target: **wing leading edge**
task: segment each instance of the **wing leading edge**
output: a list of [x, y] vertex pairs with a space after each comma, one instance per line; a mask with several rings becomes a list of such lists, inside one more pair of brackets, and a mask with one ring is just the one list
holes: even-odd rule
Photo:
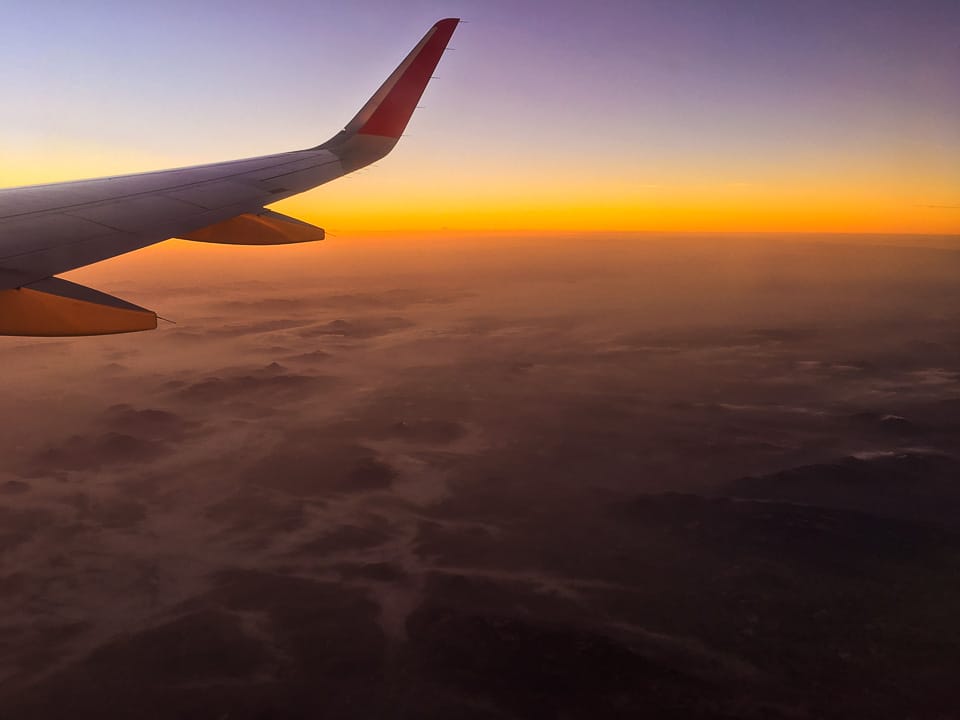
[[51, 276], [176, 237], [206, 242], [241, 244], [274, 244], [322, 240], [324, 230], [266, 209], [266, 205], [310, 189], [377, 161], [392, 151], [405, 128], [459, 21], [445, 18], [434, 25], [344, 129], [328, 141], [310, 149], [229, 162], [109, 178], [0, 190], [0, 335], [82, 335], [137, 331], [156, 327], [156, 314], [115, 298]]

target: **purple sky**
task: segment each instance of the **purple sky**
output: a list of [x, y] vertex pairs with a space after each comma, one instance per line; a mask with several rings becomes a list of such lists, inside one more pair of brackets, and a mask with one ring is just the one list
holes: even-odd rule
[[[0, 111], [0, 151], [22, 165], [21, 153], [36, 153], [56, 177], [51, 147], [86, 147], [123, 169], [142, 170], [145, 153], [159, 165], [193, 163], [302, 147], [324, 140], [340, 128], [432, 22], [443, 16], [461, 16], [470, 23], [460, 28], [403, 146], [406, 160], [390, 161], [398, 174], [408, 173], [417, 154], [428, 155], [424, 172], [450, 175], [450, 167], [469, 168], [474, 180], [454, 179], [477, 196], [519, 168], [523, 177], [510, 192], [579, 177], [618, 197], [643, 188], [671, 187], [706, 196], [716, 187], [789, 187], [794, 194], [840, 179], [849, 186], [877, 185], [863, 202], [960, 205], [960, 3], [944, 0], [839, 2], [636, 0], [526, 2], [429, 0], [330, 2], [279, 1], [57, 2], [50, 0], [7, 0], [0, 35], [0, 77], [7, 99]], [[9, 170], [2, 179], [12, 184], [19, 178]]]

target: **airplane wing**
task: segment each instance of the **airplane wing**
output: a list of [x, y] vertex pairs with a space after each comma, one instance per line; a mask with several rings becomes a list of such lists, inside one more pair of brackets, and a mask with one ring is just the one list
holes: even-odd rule
[[264, 206], [321, 185], [384, 157], [396, 145], [459, 21], [451, 18], [436, 23], [343, 130], [325, 143], [309, 149], [228, 162], [124, 176], [0, 190], [0, 335], [59, 336], [92, 335], [155, 329], [157, 314], [119, 299], [53, 276], [172, 238], [218, 243], [270, 245], [321, 240], [324, 230], [268, 209]]

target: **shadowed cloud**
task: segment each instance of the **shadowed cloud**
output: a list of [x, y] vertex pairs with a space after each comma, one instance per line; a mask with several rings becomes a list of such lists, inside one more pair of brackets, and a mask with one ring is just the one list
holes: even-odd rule
[[279, 445], [250, 467], [244, 474], [245, 482], [295, 495], [318, 496], [340, 492], [351, 493], [389, 489], [397, 472], [388, 464], [378, 459], [375, 452], [361, 445], [332, 443], [327, 443], [318, 437], [316, 444], [288, 443]]
[[306, 338], [311, 338], [327, 336], [360, 339], [371, 338], [389, 334], [396, 331], [412, 327], [416, 324], [401, 317], [388, 317], [384, 318], [370, 318], [355, 320], [337, 319], [323, 325], [309, 327], [297, 331], [300, 336]]
[[198, 423], [190, 421], [175, 413], [167, 410], [151, 408], [138, 409], [126, 404], [118, 404], [105, 410], [99, 422], [117, 432], [123, 431], [145, 439], [174, 441], [183, 439], [199, 427]]
[[96, 470], [106, 466], [117, 465], [142, 464], [148, 463], [172, 451], [171, 447], [161, 442], [118, 432], [109, 432], [95, 435], [74, 435], [55, 446], [50, 446], [34, 454], [28, 463], [27, 472], [32, 475], [62, 471], [79, 471]]
[[290, 372], [278, 364], [274, 363], [266, 367], [247, 373], [240, 372], [210, 377], [195, 382], [183, 383], [174, 390], [178, 398], [194, 403], [224, 402], [244, 399], [254, 396], [267, 402], [276, 401], [289, 401], [334, 387], [338, 382], [337, 378]]

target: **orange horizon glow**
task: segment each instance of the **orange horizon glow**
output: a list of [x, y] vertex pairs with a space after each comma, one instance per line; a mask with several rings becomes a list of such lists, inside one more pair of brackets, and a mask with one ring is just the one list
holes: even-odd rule
[[[960, 208], [952, 206], [948, 173], [929, 172], [923, 182], [880, 175], [816, 180], [786, 175], [766, 185], [747, 183], [699, 182], [682, 176], [662, 184], [643, 183], [614, 175], [560, 177], [530, 170], [501, 177], [491, 169], [433, 165], [423, 168], [390, 156], [371, 170], [343, 178], [271, 207], [325, 228], [332, 234], [439, 232], [474, 233], [693, 232], [856, 233], [953, 235], [960, 233]], [[64, 181], [192, 164], [188, 159], [155, 157], [142, 152], [108, 155], [102, 147], [85, 152], [56, 147], [6, 158], [0, 173], [0, 185], [6, 187]]]

